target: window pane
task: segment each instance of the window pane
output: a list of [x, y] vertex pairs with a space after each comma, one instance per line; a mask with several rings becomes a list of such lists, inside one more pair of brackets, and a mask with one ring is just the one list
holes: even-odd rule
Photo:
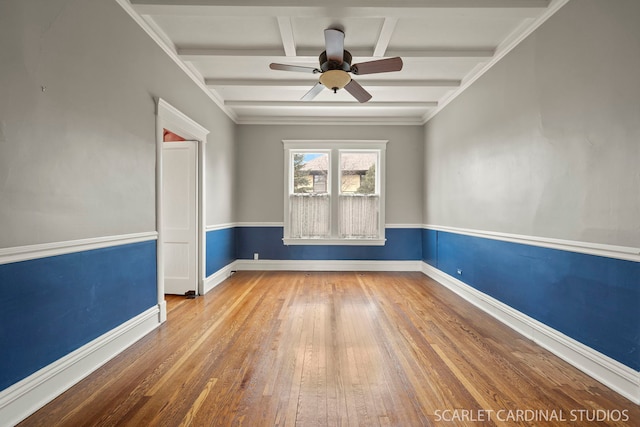
[[303, 193], [310, 194], [327, 193], [327, 181], [329, 157], [327, 153], [294, 153], [292, 157], [293, 181], [293, 193], [299, 194]]
[[367, 151], [352, 152], [346, 151], [340, 153], [340, 177], [341, 181], [339, 203], [340, 210], [339, 215], [339, 237], [344, 238], [379, 238], [379, 207], [380, 201], [376, 186], [376, 175], [378, 156], [377, 152]]
[[341, 184], [340, 189], [341, 193], [360, 194], [377, 194], [376, 184], [377, 152], [343, 152], [340, 154]]
[[328, 181], [329, 153], [297, 152], [292, 155], [293, 182], [292, 188], [294, 193], [290, 195], [290, 222], [291, 226], [290, 237], [295, 238], [330, 238], [330, 200], [328, 192]]

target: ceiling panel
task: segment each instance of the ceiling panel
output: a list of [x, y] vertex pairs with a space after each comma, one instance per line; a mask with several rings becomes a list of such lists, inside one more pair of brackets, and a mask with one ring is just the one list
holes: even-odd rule
[[292, 22], [297, 46], [316, 49], [319, 53], [324, 50], [324, 29], [329, 28], [337, 28], [345, 30], [345, 46], [346, 50], [351, 50], [355, 48], [368, 49], [372, 51], [377, 41], [384, 19], [380, 17], [376, 18], [346, 18], [340, 19], [328, 18], [303, 17], [301, 18], [294, 18]]
[[176, 46], [185, 47], [242, 48], [249, 46], [253, 48], [268, 47], [282, 49], [282, 44], [277, 21], [274, 17], [269, 16], [265, 17], [205, 16], [153, 16], [152, 18]]
[[[417, 124], [425, 122], [569, 0], [402, 0], [392, 3], [381, 0], [362, 0], [317, 2], [309, 0], [132, 0], [121, 0], [120, 4], [211, 97], [236, 123], [382, 123]], [[345, 32], [345, 49], [354, 54], [351, 65], [392, 56], [402, 56], [403, 66], [401, 71], [367, 75], [348, 74], [373, 96], [367, 103], [361, 104], [342, 88], [335, 93], [326, 88], [310, 101], [299, 100], [319, 80], [320, 74], [271, 70], [268, 64], [275, 63], [319, 68], [318, 56], [324, 49], [324, 32], [325, 28], [339, 28]]]
[[502, 17], [488, 17], [481, 19], [471, 16], [462, 16], [455, 19], [439, 19], [436, 15], [422, 18], [405, 18], [399, 19], [390, 42], [391, 47], [399, 49], [423, 49], [427, 48], [436, 49], [444, 49], [495, 48], [508, 34], [514, 30], [521, 21]]

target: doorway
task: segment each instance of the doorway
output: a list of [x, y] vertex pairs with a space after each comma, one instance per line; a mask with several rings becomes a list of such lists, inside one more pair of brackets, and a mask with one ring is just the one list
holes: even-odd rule
[[161, 99], [157, 99], [156, 140], [156, 154], [157, 158], [156, 179], [156, 217], [158, 235], [157, 252], [157, 288], [161, 322], [165, 321], [167, 315], [165, 294], [176, 294], [183, 295], [190, 290], [199, 295], [203, 291], [205, 268], [205, 236], [204, 209], [205, 204], [204, 179], [204, 161], [206, 141], [209, 131]]

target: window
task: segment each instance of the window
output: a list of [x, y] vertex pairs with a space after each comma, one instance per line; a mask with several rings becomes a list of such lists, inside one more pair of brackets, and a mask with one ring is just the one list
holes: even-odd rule
[[284, 240], [285, 244], [329, 244], [384, 245], [384, 165], [386, 141], [283, 141], [285, 156], [285, 215]]

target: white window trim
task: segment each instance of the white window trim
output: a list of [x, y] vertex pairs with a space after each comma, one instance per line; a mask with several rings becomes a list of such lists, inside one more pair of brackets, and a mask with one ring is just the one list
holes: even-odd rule
[[[340, 245], [363, 246], [382, 246], [386, 244], [385, 231], [385, 161], [387, 140], [283, 140], [284, 150], [284, 230], [283, 244], [288, 245]], [[302, 150], [323, 152], [331, 149], [331, 172], [328, 178], [328, 185], [334, 186], [333, 181], [340, 182], [332, 176], [339, 168], [339, 156], [335, 155], [334, 150], [379, 150], [379, 172], [380, 200], [379, 221], [380, 239], [350, 239], [336, 237], [307, 239], [289, 237], [288, 233], [290, 228], [289, 203], [289, 188], [292, 171], [289, 152], [293, 150]], [[338, 198], [338, 194], [333, 187], [331, 193], [332, 213], [332, 220], [338, 215], [333, 213]], [[332, 221], [332, 232], [336, 231]]]

